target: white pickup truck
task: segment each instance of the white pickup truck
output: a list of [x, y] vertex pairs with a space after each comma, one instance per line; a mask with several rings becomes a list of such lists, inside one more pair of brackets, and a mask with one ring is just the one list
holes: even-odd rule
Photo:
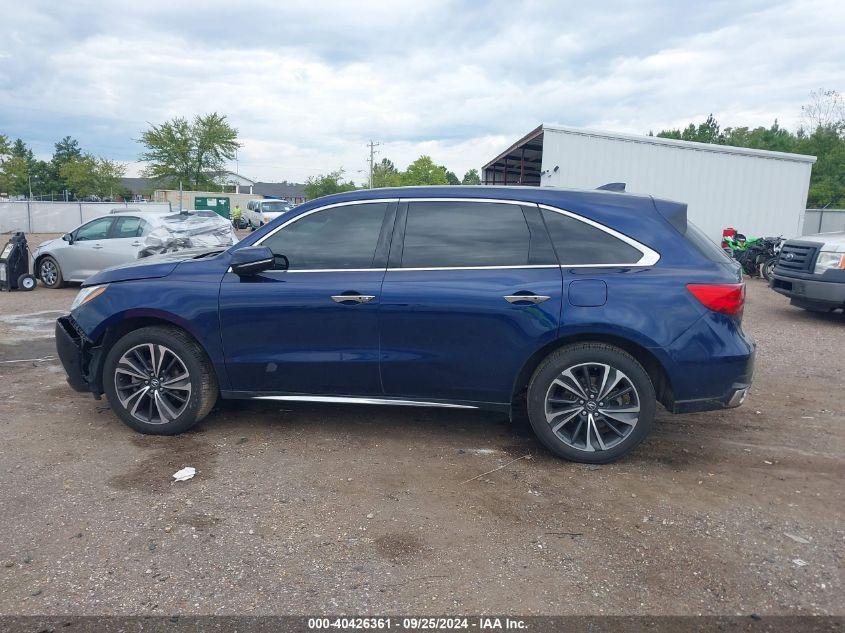
[[294, 204], [286, 200], [272, 199], [264, 200], [252, 200], [248, 202], [243, 217], [248, 227], [254, 230], [273, 220], [280, 215], [294, 208]]
[[826, 312], [838, 309], [845, 309], [845, 231], [805, 236], [789, 240], [783, 246], [773, 272], [771, 287], [777, 292], [790, 298], [792, 305], [811, 311]]

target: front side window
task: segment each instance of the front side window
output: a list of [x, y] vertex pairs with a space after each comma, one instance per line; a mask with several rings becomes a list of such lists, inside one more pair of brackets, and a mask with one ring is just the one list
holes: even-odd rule
[[75, 241], [85, 241], [106, 239], [114, 218], [106, 217], [94, 220], [76, 230]]
[[289, 261], [288, 270], [319, 269], [353, 269], [368, 268], [372, 266], [386, 210], [388, 203], [368, 203], [342, 206], [319, 211], [303, 217], [284, 227], [261, 243], [270, 248], [277, 257], [277, 268], [284, 268], [282, 255]]
[[543, 208], [542, 213], [560, 263], [562, 265], [631, 265], [637, 263], [644, 256], [641, 251], [607, 232], [574, 218]]
[[528, 264], [530, 239], [529, 229], [521, 208], [517, 205], [491, 202], [439, 201], [435, 202], [411, 202], [408, 208], [401, 267], [406, 268], [470, 267], [478, 266], [519, 266]]

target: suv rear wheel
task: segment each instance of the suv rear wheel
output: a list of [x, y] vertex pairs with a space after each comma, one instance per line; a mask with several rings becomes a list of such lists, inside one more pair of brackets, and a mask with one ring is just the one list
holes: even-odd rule
[[216, 401], [218, 393], [217, 381], [211, 364], [203, 349], [183, 331], [177, 328], [156, 326], [142, 328], [125, 335], [109, 351], [105, 361], [103, 378], [104, 390], [112, 410], [130, 427], [142, 433], [164, 435], [178, 434], [192, 427], [206, 416]]
[[563, 347], [549, 355], [535, 371], [528, 388], [528, 411], [530, 423], [541, 442], [554, 453], [568, 460], [587, 463], [606, 463], [617, 459], [633, 450], [649, 433], [655, 413], [656, 401], [653, 385], [646, 371], [630, 354], [616, 347], [601, 343], [580, 343]]

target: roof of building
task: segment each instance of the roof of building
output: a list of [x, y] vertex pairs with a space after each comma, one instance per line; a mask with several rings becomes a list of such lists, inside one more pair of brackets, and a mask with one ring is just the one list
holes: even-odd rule
[[816, 157], [814, 156], [717, 144], [705, 143], [652, 136], [603, 131], [552, 124], [544, 124], [540, 126], [544, 131], [549, 131], [647, 144], [669, 146], [683, 149], [704, 151], [716, 153], [745, 155], [758, 157], [809, 163], [816, 163]]
[[276, 197], [305, 197], [305, 184], [283, 182], [279, 183], [261, 182], [256, 182], [253, 187], [253, 192], [258, 195]]
[[[242, 194], [248, 192], [243, 190], [252, 185], [254, 195], [276, 197], [294, 197], [305, 198], [304, 184], [284, 182], [277, 183], [248, 181], [253, 184], [240, 184]], [[126, 178], [121, 178], [121, 184], [135, 194], [151, 193], [154, 189], [162, 189], [165, 183], [157, 179], [138, 177]]]

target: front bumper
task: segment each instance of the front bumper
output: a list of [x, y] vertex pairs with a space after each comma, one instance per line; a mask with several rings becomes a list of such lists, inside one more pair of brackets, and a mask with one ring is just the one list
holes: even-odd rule
[[97, 386], [93, 372], [101, 349], [92, 345], [76, 326], [71, 316], [65, 316], [57, 319], [55, 330], [56, 347], [59, 358], [67, 375], [67, 382], [77, 392], [92, 392], [98, 398], [101, 394]]
[[792, 299], [797, 305], [806, 304], [832, 308], [845, 307], [845, 283], [838, 281], [824, 281], [793, 277], [775, 273], [771, 282], [771, 288], [777, 292]]

